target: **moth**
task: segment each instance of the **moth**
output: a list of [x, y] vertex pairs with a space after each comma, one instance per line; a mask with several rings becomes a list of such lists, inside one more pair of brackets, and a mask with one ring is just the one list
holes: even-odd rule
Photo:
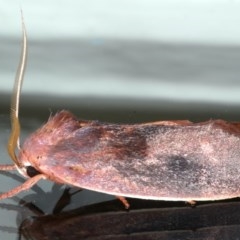
[[[14, 92], [12, 100], [11, 115], [12, 130], [8, 145], [8, 152], [14, 163], [13, 165], [0, 165], [0, 170], [17, 170], [27, 179], [25, 183], [7, 192], [0, 195], [0, 199], [11, 197], [22, 191], [29, 189], [41, 179], [49, 180], [61, 184], [65, 184], [117, 196], [128, 207], [130, 206], [124, 197], [158, 200], [179, 201], [200, 201], [226, 199], [240, 196], [240, 123], [221, 120], [210, 120], [205, 122], [195, 123], [186, 120], [153, 122], [138, 124], [119, 124], [80, 120], [70, 112], [63, 110], [50, 117], [46, 123], [27, 138], [22, 146], [18, 145], [20, 132], [19, 113], [19, 99], [26, 65], [27, 51], [27, 38], [25, 26], [22, 19], [23, 38], [22, 52], [14, 87]], [[14, 151], [18, 146], [18, 154]]]

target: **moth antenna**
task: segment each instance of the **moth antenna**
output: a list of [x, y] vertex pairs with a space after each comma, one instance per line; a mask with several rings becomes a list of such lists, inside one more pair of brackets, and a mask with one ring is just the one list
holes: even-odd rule
[[21, 90], [24, 77], [24, 73], [26, 68], [27, 58], [27, 35], [25, 26], [24, 22], [23, 13], [21, 9], [22, 32], [22, 44], [20, 61], [18, 67], [16, 75], [14, 84], [12, 97], [11, 102], [10, 116], [11, 120], [11, 132], [8, 143], [8, 152], [11, 158], [18, 167], [21, 167], [21, 163], [18, 160], [15, 153], [16, 147], [20, 148], [19, 145], [20, 128], [19, 115], [19, 103]]

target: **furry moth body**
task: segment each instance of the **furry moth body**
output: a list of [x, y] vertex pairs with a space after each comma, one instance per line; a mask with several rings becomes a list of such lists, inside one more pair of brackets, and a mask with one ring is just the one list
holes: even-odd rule
[[66, 111], [61, 111], [51, 118], [45, 125], [30, 136], [25, 142], [18, 159], [26, 165], [30, 165], [49, 179], [56, 182], [69, 184], [83, 188], [115, 195], [147, 199], [166, 200], [210, 200], [237, 197], [240, 193], [240, 171], [238, 167], [240, 156], [240, 124], [228, 123], [221, 120], [200, 123], [180, 122], [160, 122], [131, 125], [108, 124], [95, 121], [79, 121], [70, 113]]
[[240, 123], [233, 123], [220, 120], [215, 120], [199, 123], [192, 123], [188, 121], [165, 121], [128, 125], [103, 123], [96, 121], [80, 121], [68, 111], [62, 111], [51, 117], [45, 125], [28, 137], [16, 157], [15, 149], [18, 145], [20, 130], [18, 115], [20, 91], [26, 63], [27, 43], [26, 31], [23, 23], [23, 40], [22, 55], [15, 83], [11, 112], [12, 120], [12, 132], [8, 146], [9, 153], [15, 165], [1, 165], [0, 170], [17, 170], [24, 176], [28, 178], [25, 183], [7, 192], [0, 195], [0, 199], [11, 197], [22, 191], [30, 188], [41, 179], [47, 179], [59, 183], [67, 184], [83, 188], [118, 196], [128, 208], [127, 202], [122, 197], [132, 197], [136, 198], [174, 201], [213, 200], [237, 197], [240, 195], [240, 171], [238, 167], [240, 160]]

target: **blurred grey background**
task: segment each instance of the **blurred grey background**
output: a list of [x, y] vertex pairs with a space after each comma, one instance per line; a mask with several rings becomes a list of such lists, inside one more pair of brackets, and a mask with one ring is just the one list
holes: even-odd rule
[[29, 53], [27, 70], [22, 94], [41, 95], [47, 95], [54, 97], [88, 98], [90, 102], [96, 100], [93, 104], [100, 104], [102, 99], [105, 104], [116, 107], [120, 99], [128, 107], [132, 104], [138, 105], [139, 101], [146, 104], [150, 107], [155, 107], [165, 100], [169, 102], [192, 102], [230, 104], [238, 104], [240, 100], [239, 90], [240, 86], [239, 76], [240, 68], [240, 29], [238, 25], [240, 21], [240, 1], [226, 0], [217, 1], [187, 0], [183, 1], [171, 0], [167, 1], [149, 0], [124, 0], [120, 1], [112, 0], [82, 0], [78, 1], [72, 0], [33, 1], [29, 0], [19, 1], [12, 0], [6, 1], [0, 0], [0, 94], [10, 94], [17, 65], [19, 60], [21, 37], [21, 27], [20, 8], [22, 8], [28, 34], [29, 46]]

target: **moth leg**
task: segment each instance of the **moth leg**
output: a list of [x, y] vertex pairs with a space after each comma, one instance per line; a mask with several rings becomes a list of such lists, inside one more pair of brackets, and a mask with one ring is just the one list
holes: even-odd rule
[[16, 165], [12, 164], [8, 164], [4, 165], [0, 165], [0, 171], [8, 171], [17, 170], [17, 169]]
[[57, 214], [62, 212], [63, 209], [71, 202], [71, 198], [72, 194], [70, 192], [70, 188], [65, 188], [64, 191], [59, 199], [56, 204], [53, 210], [53, 214]]
[[21, 192], [27, 190], [28, 190], [35, 184], [40, 180], [46, 178], [44, 174], [40, 174], [38, 175], [37, 175], [33, 177], [26, 180], [22, 185], [18, 186], [7, 192], [0, 194], [0, 200], [2, 199], [9, 198], [16, 195]]
[[195, 207], [196, 205], [196, 201], [192, 200], [190, 200], [186, 202], [192, 207]]
[[126, 209], [129, 209], [130, 205], [126, 199], [125, 197], [121, 196], [116, 196], [116, 198], [117, 198], [122, 202]]

